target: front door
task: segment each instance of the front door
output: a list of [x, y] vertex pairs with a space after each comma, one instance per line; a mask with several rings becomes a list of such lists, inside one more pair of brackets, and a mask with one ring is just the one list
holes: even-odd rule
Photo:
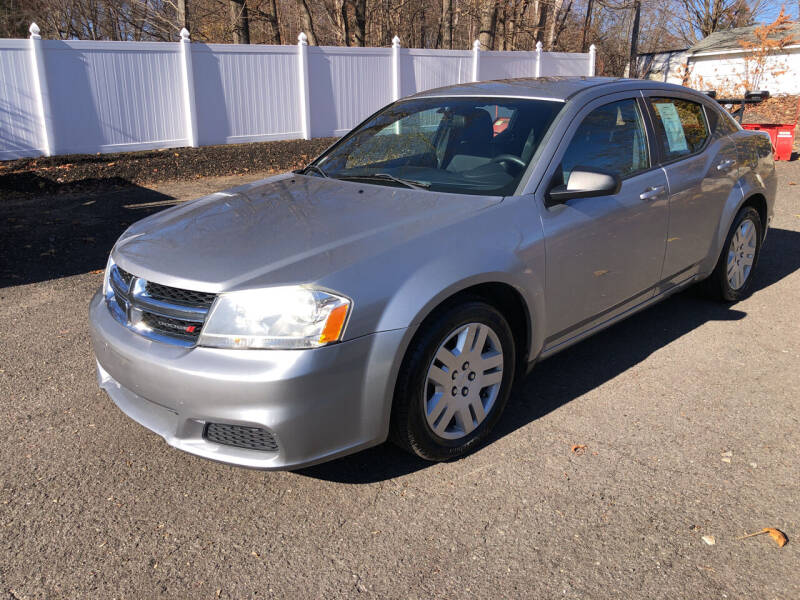
[[622, 179], [621, 189], [615, 195], [572, 199], [566, 203], [544, 209], [542, 215], [546, 254], [547, 337], [544, 350], [551, 349], [653, 295], [653, 287], [661, 277], [668, 221], [666, 176], [660, 168], [653, 168], [641, 97], [629, 97], [613, 101], [598, 99], [585, 108], [566, 135], [545, 178], [552, 185], [567, 183], [572, 169], [583, 167], [614, 173]]

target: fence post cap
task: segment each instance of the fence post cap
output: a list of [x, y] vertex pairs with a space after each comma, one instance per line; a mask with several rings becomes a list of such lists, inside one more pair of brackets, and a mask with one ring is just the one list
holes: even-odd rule
[[30, 37], [35, 39], [39, 39], [40, 37], [40, 29], [38, 25], [34, 22], [30, 25], [29, 29]]
[[298, 36], [298, 45], [308, 45], [308, 39], [307, 35], [303, 32], [300, 32]]
[[481, 44], [480, 40], [477, 39], [473, 42], [472, 47], [474, 51], [476, 51], [480, 50]]
[[186, 41], [186, 42], [190, 41], [190, 33], [185, 27], [180, 30], [179, 34], [182, 41]]
[[397, 48], [401, 47], [401, 42], [400, 38], [396, 35], [392, 38], [392, 46], [393, 48]]
[[536, 44], [536, 51], [541, 52], [543, 47], [543, 45], [541, 41], [538, 41]]
[[589, 48], [589, 50], [591, 53], [595, 53], [596, 52], [596, 48], [595, 44], [591, 44]]

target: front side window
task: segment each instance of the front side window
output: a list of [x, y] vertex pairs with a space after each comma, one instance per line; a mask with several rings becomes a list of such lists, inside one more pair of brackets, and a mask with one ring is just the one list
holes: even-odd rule
[[693, 154], [702, 148], [708, 136], [708, 129], [702, 106], [697, 103], [686, 100], [674, 98], [651, 98], [650, 101], [655, 117], [656, 128], [665, 157], [669, 160]]
[[568, 183], [570, 173], [579, 167], [600, 171], [624, 178], [632, 174], [649, 168], [649, 155], [645, 129], [637, 103], [634, 99], [627, 99], [598, 107], [588, 114], [581, 123], [564, 155], [561, 165], [563, 183]]
[[388, 107], [356, 129], [311, 165], [306, 174], [394, 186], [420, 187], [435, 191], [487, 195], [512, 195], [526, 169], [563, 103], [554, 101], [498, 98], [422, 98], [399, 102]]

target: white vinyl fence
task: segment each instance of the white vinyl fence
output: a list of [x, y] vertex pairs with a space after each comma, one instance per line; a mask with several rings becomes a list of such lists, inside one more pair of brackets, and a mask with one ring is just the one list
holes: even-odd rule
[[595, 47], [585, 54], [545, 53], [539, 44], [535, 52], [503, 52], [472, 50], [429, 50], [401, 48], [397, 37], [390, 48], [308, 47], [305, 34], [300, 33], [298, 46], [236, 45], [190, 43], [188, 31], [182, 30], [180, 43], [42, 40], [34, 23], [29, 39], [0, 39], [0, 160], [42, 155], [108, 152], [342, 135], [374, 111], [396, 99], [422, 90], [469, 81], [556, 75], [594, 75]]

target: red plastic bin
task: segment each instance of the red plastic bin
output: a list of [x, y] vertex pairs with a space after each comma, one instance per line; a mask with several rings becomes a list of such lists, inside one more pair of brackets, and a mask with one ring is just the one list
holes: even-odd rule
[[742, 127], [748, 130], [762, 130], [769, 134], [773, 148], [775, 160], [783, 160], [787, 161], [791, 159], [792, 149], [794, 140], [795, 124], [743, 124]]

